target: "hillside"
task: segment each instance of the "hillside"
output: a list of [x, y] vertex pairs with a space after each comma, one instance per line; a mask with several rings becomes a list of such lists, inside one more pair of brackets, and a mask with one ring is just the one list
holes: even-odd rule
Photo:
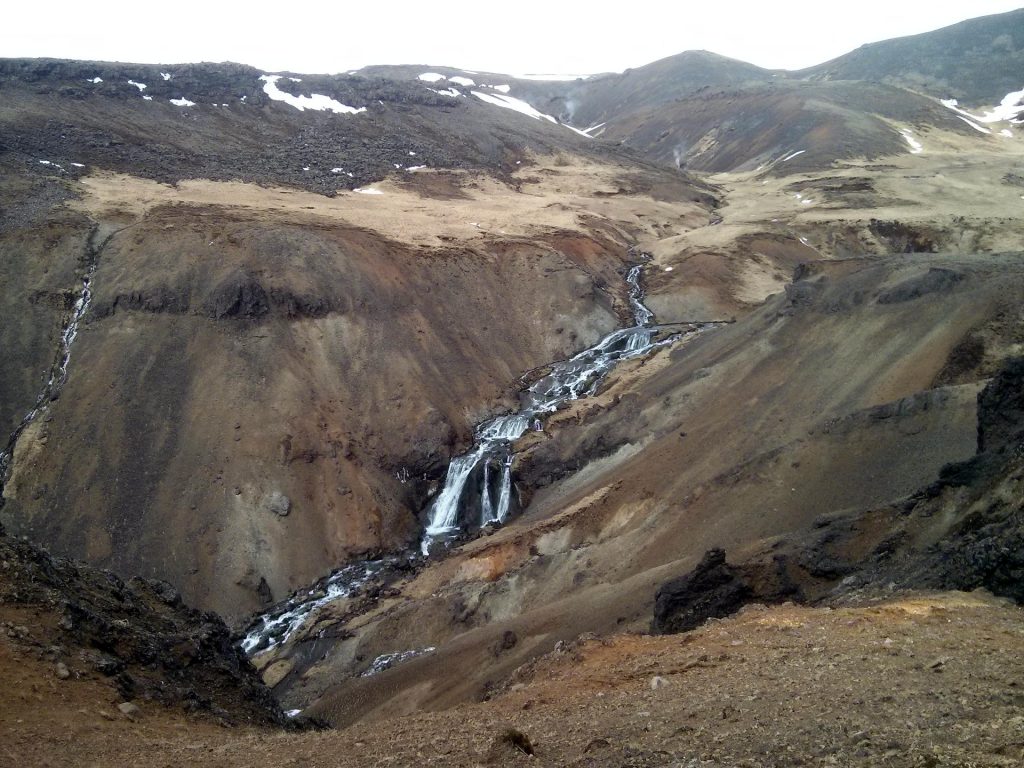
[[991, 106], [1000, 102], [1006, 94], [1021, 90], [1024, 67], [1024, 8], [1011, 12], [972, 19], [932, 32], [865, 45], [843, 56], [799, 72], [795, 75], [812, 79], [876, 81], [904, 87], [939, 98], [954, 98], [971, 107]]

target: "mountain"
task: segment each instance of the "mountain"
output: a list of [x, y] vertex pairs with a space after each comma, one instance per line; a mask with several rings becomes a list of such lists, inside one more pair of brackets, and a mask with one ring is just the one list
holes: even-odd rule
[[881, 82], [900, 86], [941, 98], [955, 98], [967, 105], [976, 107], [997, 105], [1003, 97], [1024, 87], [1021, 74], [1024, 69], [1024, 8], [1010, 12], [972, 19], [932, 32], [869, 44], [823, 64], [803, 70], [795, 75], [817, 80], [860, 80]]

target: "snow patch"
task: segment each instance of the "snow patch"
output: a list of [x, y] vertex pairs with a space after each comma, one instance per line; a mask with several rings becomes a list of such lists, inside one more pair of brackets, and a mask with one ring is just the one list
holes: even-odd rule
[[445, 76], [438, 73], [430, 72], [426, 72], [419, 75], [418, 79], [425, 82], [435, 83], [446, 79]]
[[559, 123], [554, 117], [540, 112], [526, 102], [507, 95], [492, 94], [479, 91], [470, 91], [473, 95], [487, 103], [515, 111], [535, 119], [548, 121], [552, 123], [562, 125], [582, 136], [592, 138], [585, 132], [563, 123]]
[[375, 188], [369, 187], [363, 188], [358, 188], [352, 191], [360, 194], [371, 195], [383, 195], [383, 192]]
[[277, 86], [277, 81], [282, 77], [278, 75], [263, 75], [259, 79], [264, 82], [263, 90], [271, 100], [284, 102], [301, 111], [308, 109], [319, 111], [330, 111], [340, 114], [358, 114], [366, 111], [366, 107], [356, 108], [341, 103], [327, 96], [319, 94], [313, 94], [309, 96], [294, 96], [280, 90]]
[[664, 267], [663, 271], [666, 272], [671, 272], [675, 269], [674, 268], [673, 266], [666, 266], [668, 267]]
[[145, 90], [148, 85], [141, 83], [128, 79], [128, 84], [133, 86], [137, 88], [140, 92]]
[[171, 73], [161, 72], [160, 73], [161, 76], [164, 81], [169, 81], [171, 78]]
[[181, 107], [195, 106], [195, 102], [193, 102], [185, 98], [180, 98], [178, 99], [171, 99], [169, 100], [173, 105]]
[[91, 79], [88, 79], [85, 81], [94, 84], [99, 84], [103, 82], [102, 78], [98, 77], [95, 77]]
[[462, 95], [461, 92], [454, 88], [442, 90], [432, 89], [428, 89], [440, 95], [456, 98]]
[[583, 132], [589, 135], [594, 131], [599, 129], [606, 125], [606, 121], [601, 123], [597, 124], [583, 130]]
[[334, 174], [338, 174], [344, 172], [344, 169], [341, 167], [338, 167], [330, 169], [330, 172]]
[[491, 85], [485, 86], [497, 91], [507, 94], [510, 92], [510, 84], [502, 84], [500, 85]]
[[84, 164], [80, 163], [73, 162], [69, 164], [77, 168], [84, 168], [85, 166]]
[[426, 165], [418, 165], [416, 166], [411, 166], [405, 169], [410, 172], [414, 172], [428, 168]]
[[982, 133], [987, 134], [991, 133], [990, 129], [982, 126], [972, 120], [962, 116], [958, 114], [958, 118], [976, 130]]
[[148, 101], [152, 101], [153, 99], [153, 97], [148, 95], [143, 95], [143, 99]]
[[910, 146], [910, 154], [920, 154], [923, 150], [923, 145], [914, 138], [910, 129], [901, 129], [900, 132]]
[[806, 152], [806, 150], [799, 150], [788, 155], [783, 158], [780, 162], [784, 163]]
[[1000, 131], [1000, 135], [1008, 138], [1012, 138], [1014, 135], [1011, 129], [1003, 129]]
[[1009, 93], [1004, 97], [999, 105], [980, 116], [971, 113], [959, 108], [958, 100], [954, 99], [941, 100], [942, 104], [962, 115], [979, 123], [991, 123], [1012, 120], [1024, 113], [1024, 89]]
[[460, 76], [456, 76], [448, 78], [449, 81], [465, 87], [470, 87], [476, 85], [475, 81], [469, 78]]

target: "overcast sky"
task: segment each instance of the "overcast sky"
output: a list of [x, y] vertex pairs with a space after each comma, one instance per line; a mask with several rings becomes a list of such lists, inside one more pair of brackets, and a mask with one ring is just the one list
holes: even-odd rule
[[486, 0], [402, 3], [369, 0], [308, 3], [218, 2], [214, 0], [173, 0], [169, 2], [21, 1], [6, 6], [0, 31], [0, 57], [36, 56], [159, 63], [233, 60], [266, 69], [302, 72], [339, 72], [371, 64], [435, 64], [506, 73], [589, 73], [619, 71], [690, 49], [706, 49], [765, 67], [795, 69], [827, 61], [864, 43], [932, 30], [967, 18], [1012, 10], [1022, 1], [978, 0], [863, 0], [841, 3], [793, 0], [769, 2], [701, 2], [637, 0], [609, 3], [520, 0], [495, 4]]

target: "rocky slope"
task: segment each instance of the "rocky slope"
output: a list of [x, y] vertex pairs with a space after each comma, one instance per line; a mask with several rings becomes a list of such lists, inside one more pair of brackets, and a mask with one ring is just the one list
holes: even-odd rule
[[7, 753], [15, 764], [122, 766], [300, 764], [315, 766], [414, 765], [461, 766], [666, 766], [886, 765], [901, 768], [924, 765], [1014, 766], [1024, 759], [1020, 691], [1022, 619], [1020, 609], [982, 594], [908, 594], [841, 609], [751, 606], [734, 618], [713, 622], [694, 633], [654, 638], [627, 634], [607, 639], [582, 638], [553, 649], [492, 692], [487, 701], [468, 703], [452, 710], [378, 719], [341, 730], [299, 734], [220, 728], [161, 710], [144, 709], [131, 721], [114, 722], [74, 712], [74, 704], [43, 688], [41, 705], [21, 706], [22, 723], [4, 735]]
[[932, 32], [865, 45], [842, 56], [796, 74], [813, 79], [877, 81], [902, 86], [940, 98], [955, 98], [970, 106], [976, 107], [996, 105], [1006, 94], [1022, 88], [1021, 73], [1024, 63], [1024, 8], [1010, 12], [972, 19]]
[[[50, 704], [83, 703], [80, 694], [86, 694], [90, 709], [85, 716], [114, 721], [137, 716], [142, 708], [162, 714], [166, 710], [190, 713], [193, 717], [226, 724], [284, 725], [285, 717], [244, 656], [234, 646], [229, 629], [216, 614], [198, 612], [183, 603], [178, 592], [166, 582], [134, 578], [126, 582], [111, 573], [52, 556], [35, 545], [7, 537], [0, 530], [0, 663], [5, 681], [5, 694], [0, 704], [0, 728], [8, 732], [25, 717], [42, 715]], [[5, 755], [13, 745], [5, 739]]]

